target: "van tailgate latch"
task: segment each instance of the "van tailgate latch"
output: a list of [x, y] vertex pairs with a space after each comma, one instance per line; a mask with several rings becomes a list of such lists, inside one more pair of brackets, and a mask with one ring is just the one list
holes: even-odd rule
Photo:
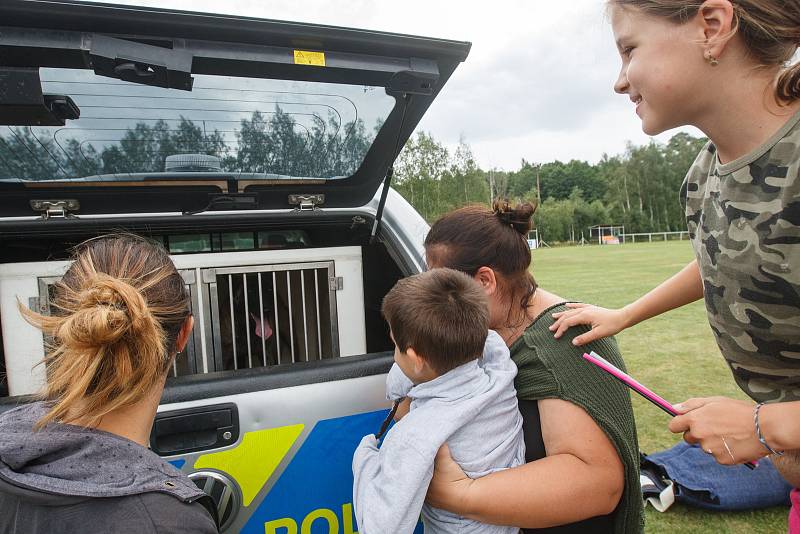
[[290, 194], [288, 197], [288, 203], [293, 206], [296, 206], [295, 211], [315, 211], [319, 209], [320, 205], [324, 204], [325, 200], [325, 194]]
[[72, 218], [76, 216], [72, 212], [80, 210], [80, 205], [79, 201], [75, 199], [53, 200], [45, 200], [35, 199], [30, 201], [30, 205], [33, 210], [41, 213], [41, 220], [47, 220], [53, 218]]

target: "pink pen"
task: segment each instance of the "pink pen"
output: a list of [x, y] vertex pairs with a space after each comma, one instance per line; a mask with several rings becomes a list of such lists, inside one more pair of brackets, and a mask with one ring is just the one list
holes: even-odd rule
[[[678, 411], [667, 401], [645, 386], [640, 383], [629, 375], [610, 363], [599, 355], [592, 351], [590, 354], [584, 353], [583, 358], [597, 366], [617, 379], [649, 401], [660, 408], [670, 415], [675, 416], [679, 415]], [[743, 464], [750, 469], [753, 469], [758, 465], [752, 462], [748, 462]]]

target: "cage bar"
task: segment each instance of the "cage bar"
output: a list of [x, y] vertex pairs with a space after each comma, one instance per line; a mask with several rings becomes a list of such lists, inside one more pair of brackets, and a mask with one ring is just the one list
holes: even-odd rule
[[321, 324], [320, 315], [320, 311], [321, 305], [319, 291], [318, 269], [314, 269], [314, 286], [315, 290], [316, 312], [317, 330], [318, 352], [319, 359], [323, 359], [322, 346]]
[[290, 343], [292, 363], [296, 363], [294, 345], [294, 332], [292, 306], [292, 295], [291, 286], [290, 271], [287, 270], [286, 273], [287, 291], [288, 315], [290, 338]]
[[263, 366], [267, 367], [266, 350], [266, 340], [264, 335], [263, 326], [264, 325], [263, 300], [262, 274], [260, 271], [257, 275], [257, 279], [259, 291], [259, 314], [261, 322], [261, 328], [262, 332], [261, 336], [262, 354]]
[[233, 290], [233, 274], [228, 274], [229, 303], [230, 309], [230, 328], [232, 340], [232, 349], [234, 370], [238, 370], [237, 352], [236, 345], [235, 320]]
[[248, 363], [248, 368], [253, 368], [252, 361], [250, 329], [249, 302], [249, 297], [247, 285], [247, 273], [242, 273], [243, 283], [244, 316], [244, 318], [247, 345]]

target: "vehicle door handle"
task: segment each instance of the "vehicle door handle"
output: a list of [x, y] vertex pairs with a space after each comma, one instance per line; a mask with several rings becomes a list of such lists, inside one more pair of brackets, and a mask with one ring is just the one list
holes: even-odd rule
[[222, 447], [235, 443], [239, 436], [239, 423], [237, 406], [233, 402], [215, 405], [163, 412], [157, 414], [152, 429], [150, 439], [151, 450], [162, 456], [169, 456]]

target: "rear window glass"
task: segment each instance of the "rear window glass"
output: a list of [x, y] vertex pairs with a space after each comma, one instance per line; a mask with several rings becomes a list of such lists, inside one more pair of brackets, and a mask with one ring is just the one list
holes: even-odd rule
[[80, 109], [80, 119], [68, 121], [64, 127], [0, 126], [0, 179], [51, 180], [76, 179], [106, 175], [111, 179], [140, 173], [220, 172], [246, 176], [252, 179], [273, 179], [290, 178], [331, 179], [350, 176], [358, 169], [395, 101], [380, 87], [265, 79], [196, 75], [192, 91], [153, 87], [97, 76], [92, 72], [67, 69], [41, 68], [40, 73], [44, 93], [70, 96]]

